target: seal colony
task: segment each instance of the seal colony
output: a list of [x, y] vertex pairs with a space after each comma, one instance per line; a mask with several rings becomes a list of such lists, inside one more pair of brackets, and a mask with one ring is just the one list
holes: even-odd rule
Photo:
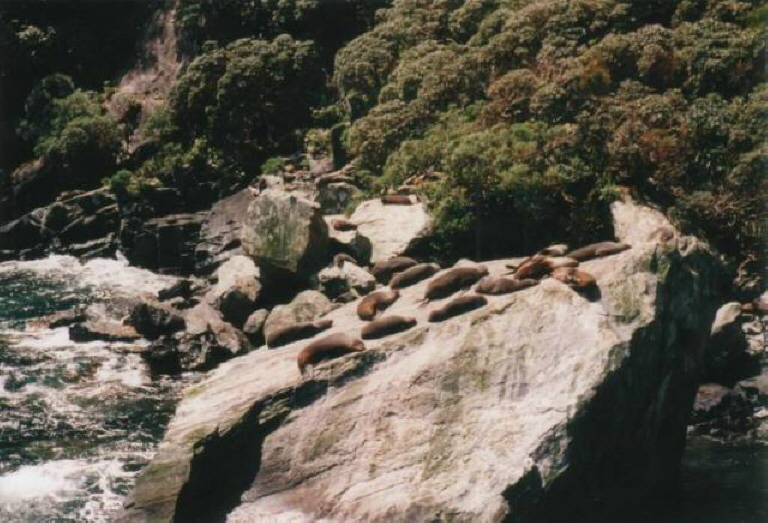
[[[401, 296], [400, 291], [429, 279], [421, 303], [421, 308], [433, 301], [451, 298], [447, 302], [432, 308], [427, 314], [428, 323], [439, 323], [486, 306], [489, 302], [485, 296], [498, 296], [517, 292], [534, 287], [544, 278], [550, 278], [565, 285], [583, 295], [593, 294], [599, 296], [597, 281], [593, 275], [579, 268], [580, 262], [617, 254], [632, 247], [628, 244], [613, 242], [598, 242], [571, 251], [567, 244], [552, 245], [523, 260], [520, 264], [506, 264], [512, 272], [499, 276], [490, 276], [488, 267], [481, 264], [454, 266], [439, 274], [440, 268], [436, 263], [419, 263], [410, 257], [400, 256], [376, 263], [371, 271], [377, 282], [390, 287], [371, 292], [360, 300], [356, 309], [359, 319], [367, 323], [360, 328], [360, 338], [367, 340], [375, 340], [409, 330], [419, 323], [415, 317], [396, 314], [379, 317], [382, 312], [394, 304]], [[309, 343], [296, 355], [300, 374], [305, 377], [307, 367], [331, 359], [366, 350], [363, 341], [349, 334], [338, 332]], [[268, 337], [268, 346], [273, 347], [314, 336], [334, 325], [330, 319], [285, 326]], [[334, 260], [334, 265], [349, 261], [345, 255]], [[474, 287], [474, 293], [466, 293]]]

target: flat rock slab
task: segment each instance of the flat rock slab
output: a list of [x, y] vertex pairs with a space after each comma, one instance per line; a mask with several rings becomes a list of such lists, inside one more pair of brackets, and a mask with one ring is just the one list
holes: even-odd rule
[[[234, 522], [430, 521], [440, 518], [456, 521], [539, 521], [536, 509], [573, 509], [558, 496], [568, 484], [574, 500], [622, 500], [672, 481], [676, 474], [687, 418], [694, 397], [696, 364], [704, 355], [696, 334], [706, 335], [716, 308], [711, 302], [718, 263], [703, 245], [689, 238], [669, 243], [645, 242], [617, 255], [583, 264], [582, 268], [596, 276], [602, 297], [592, 302], [554, 279], [511, 295], [489, 296], [487, 306], [441, 323], [427, 323], [427, 314], [447, 300], [422, 303], [426, 281], [406, 289], [387, 313], [416, 317], [418, 325], [403, 333], [366, 343], [368, 350], [318, 365], [311, 380], [301, 380], [295, 358], [307, 340], [272, 351], [259, 351], [225, 363], [200, 384], [186, 392], [155, 459], [142, 473], [123, 521], [184, 521], [197, 517]], [[356, 317], [356, 301], [324, 316], [334, 320], [334, 328], [319, 335], [342, 331], [358, 337], [364, 323]], [[506, 259], [487, 263], [492, 275], [504, 274]]]
[[369, 239], [372, 246], [370, 262], [373, 264], [406, 253], [417, 245], [428, 233], [431, 222], [429, 215], [422, 203], [417, 203], [410, 205], [385, 205], [379, 199], [362, 202], [348, 220], [356, 225], [359, 234]]

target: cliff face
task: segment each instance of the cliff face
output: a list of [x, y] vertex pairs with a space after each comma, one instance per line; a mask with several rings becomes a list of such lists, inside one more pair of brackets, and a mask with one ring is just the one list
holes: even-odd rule
[[[319, 365], [312, 379], [301, 380], [294, 358], [306, 341], [275, 350], [261, 350], [226, 363], [186, 394], [156, 457], [140, 477], [122, 521], [212, 521], [328, 521], [563, 521], [563, 509], [570, 518], [603, 516], [624, 502], [637, 502], [674, 484], [703, 352], [703, 343], [713, 316], [720, 265], [704, 244], [676, 233], [657, 212], [622, 202], [613, 205], [616, 231], [634, 245], [628, 251], [581, 265], [597, 278], [601, 296], [588, 300], [552, 278], [519, 293], [489, 298], [488, 306], [441, 323], [427, 323], [426, 314], [441, 303], [420, 304], [426, 282], [407, 289], [387, 313], [414, 316], [419, 324], [409, 331], [367, 343], [367, 351]], [[353, 303], [327, 314], [337, 330], [357, 336], [361, 327]], [[487, 263], [492, 275], [505, 272], [504, 261]]]

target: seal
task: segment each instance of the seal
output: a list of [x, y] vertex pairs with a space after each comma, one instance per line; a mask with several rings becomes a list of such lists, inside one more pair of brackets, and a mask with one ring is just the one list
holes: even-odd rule
[[535, 279], [524, 279], [520, 280], [500, 277], [496, 278], [488, 276], [480, 280], [475, 290], [477, 293], [491, 295], [501, 295], [516, 292], [536, 285], [540, 282]]
[[350, 255], [345, 253], [338, 253], [333, 258], [333, 266], [342, 267], [343, 263], [346, 262], [357, 265], [357, 260]]
[[561, 267], [552, 272], [552, 277], [555, 279], [564, 283], [575, 290], [586, 290], [594, 288], [597, 286], [596, 278], [589, 273], [573, 267]]
[[396, 290], [389, 291], [384, 290], [380, 291], [375, 291], [370, 293], [361, 300], [357, 308], [357, 314], [361, 320], [368, 321], [373, 320], [379, 312], [384, 310], [394, 303], [399, 297], [400, 293]]
[[439, 271], [440, 267], [435, 263], [423, 263], [416, 265], [394, 275], [389, 284], [392, 289], [399, 289], [414, 285], [423, 280], [430, 277]]
[[335, 333], [324, 337], [311, 343], [301, 350], [296, 358], [298, 367], [302, 376], [305, 376], [307, 366], [316, 364], [325, 360], [337, 358], [353, 352], [360, 352], [365, 350], [365, 346], [362, 340], [354, 338], [344, 333]]
[[425, 293], [424, 300], [428, 301], [447, 297], [462, 289], [469, 287], [488, 274], [488, 270], [486, 266], [479, 265], [472, 267], [457, 267], [449, 270], [433, 279], [428, 285]]
[[389, 194], [381, 197], [381, 202], [386, 205], [388, 204], [399, 205], [411, 205], [415, 203], [414, 199], [410, 195], [400, 194]]
[[375, 263], [371, 271], [376, 280], [383, 284], [387, 284], [394, 273], [400, 272], [413, 266], [418, 265], [416, 261], [408, 257], [401, 256], [399, 257], [395, 257], [388, 260]]
[[548, 256], [565, 256], [569, 250], [569, 246], [566, 244], [556, 244], [547, 247], [539, 251], [538, 254]]
[[357, 225], [347, 220], [343, 219], [333, 219], [331, 222], [333, 229], [338, 231], [342, 231], [342, 232], [355, 230], [357, 229]]
[[466, 313], [484, 306], [488, 303], [485, 297], [478, 295], [463, 295], [452, 300], [443, 306], [430, 312], [428, 318], [428, 322], [440, 322], [462, 314]]
[[582, 247], [568, 253], [568, 257], [575, 259], [580, 262], [590, 260], [596, 258], [603, 257], [618, 253], [631, 248], [631, 246], [625, 243], [613, 242], [599, 242]]
[[572, 258], [566, 256], [560, 257], [552, 257], [537, 254], [524, 261], [516, 268], [515, 275], [516, 279], [535, 279], [540, 278], [549, 274], [554, 270], [561, 267], [575, 267], [579, 265], [578, 261]]
[[270, 332], [266, 337], [268, 347], [273, 348], [288, 344], [303, 339], [311, 337], [333, 326], [333, 320], [321, 320], [313, 322], [302, 322], [289, 325]]
[[395, 315], [381, 317], [367, 324], [362, 329], [361, 334], [363, 339], [377, 339], [407, 330], [415, 326], [417, 322], [414, 318]]

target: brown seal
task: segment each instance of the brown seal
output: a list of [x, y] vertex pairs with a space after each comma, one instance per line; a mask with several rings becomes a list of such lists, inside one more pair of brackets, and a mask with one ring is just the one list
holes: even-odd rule
[[444, 298], [453, 294], [457, 291], [469, 287], [482, 278], [488, 275], [488, 270], [486, 266], [479, 265], [471, 267], [459, 267], [451, 269], [443, 274], [438, 276], [429, 283], [424, 297], [426, 301]]
[[342, 219], [333, 219], [331, 222], [333, 229], [339, 231], [343, 231], [341, 232], [356, 230], [358, 226], [348, 220]]
[[357, 260], [349, 254], [343, 253], [338, 253], [333, 258], [333, 265], [337, 267], [341, 267], [345, 261], [346, 262], [357, 265]]
[[415, 326], [418, 322], [413, 318], [394, 315], [379, 318], [365, 325], [362, 330], [361, 333], [363, 339], [376, 339], [407, 330]]
[[480, 280], [475, 290], [478, 294], [499, 295], [511, 293], [518, 291], [537, 285], [539, 281], [535, 279], [524, 279], [520, 280], [500, 277], [496, 278], [488, 276]]
[[400, 194], [389, 194], [381, 197], [381, 202], [386, 205], [388, 204], [401, 205], [411, 205], [415, 203], [410, 195]]
[[630, 249], [630, 245], [624, 243], [614, 242], [600, 242], [585, 246], [570, 252], [567, 256], [580, 262], [607, 256], [621, 252], [625, 250]]
[[570, 257], [565, 256], [559, 257], [553, 257], [537, 254], [523, 261], [515, 270], [515, 275], [516, 279], [537, 279], [549, 274], [554, 270], [561, 267], [575, 267], [579, 265], [578, 261]]
[[591, 274], [573, 267], [563, 267], [555, 270], [552, 274], [553, 278], [564, 283], [575, 290], [585, 290], [594, 288], [597, 284], [596, 279]]
[[284, 345], [303, 339], [311, 337], [333, 326], [333, 320], [321, 320], [313, 322], [302, 322], [289, 325], [270, 332], [266, 337], [267, 345], [272, 348]]
[[389, 291], [384, 290], [373, 292], [364, 297], [357, 306], [357, 313], [360, 319], [367, 321], [374, 319], [377, 314], [392, 305], [399, 297], [399, 291], [395, 290]]
[[466, 313], [484, 306], [488, 303], [485, 297], [477, 295], [463, 295], [452, 300], [443, 306], [430, 312], [428, 318], [428, 322], [440, 322], [459, 315]]
[[569, 246], [566, 244], [556, 244], [547, 247], [539, 251], [538, 254], [548, 256], [565, 256], [569, 250]]
[[399, 256], [388, 260], [375, 263], [371, 271], [376, 280], [383, 284], [387, 284], [394, 273], [400, 272], [418, 264], [416, 261], [409, 257]]
[[337, 358], [353, 352], [360, 352], [365, 350], [365, 346], [362, 340], [356, 339], [344, 333], [335, 333], [324, 337], [311, 343], [301, 350], [297, 356], [297, 363], [300, 372], [304, 377], [307, 365], [314, 365], [324, 360]]
[[423, 263], [416, 265], [394, 275], [389, 283], [392, 289], [399, 289], [414, 285], [423, 280], [430, 277], [439, 271], [440, 267], [435, 263]]

